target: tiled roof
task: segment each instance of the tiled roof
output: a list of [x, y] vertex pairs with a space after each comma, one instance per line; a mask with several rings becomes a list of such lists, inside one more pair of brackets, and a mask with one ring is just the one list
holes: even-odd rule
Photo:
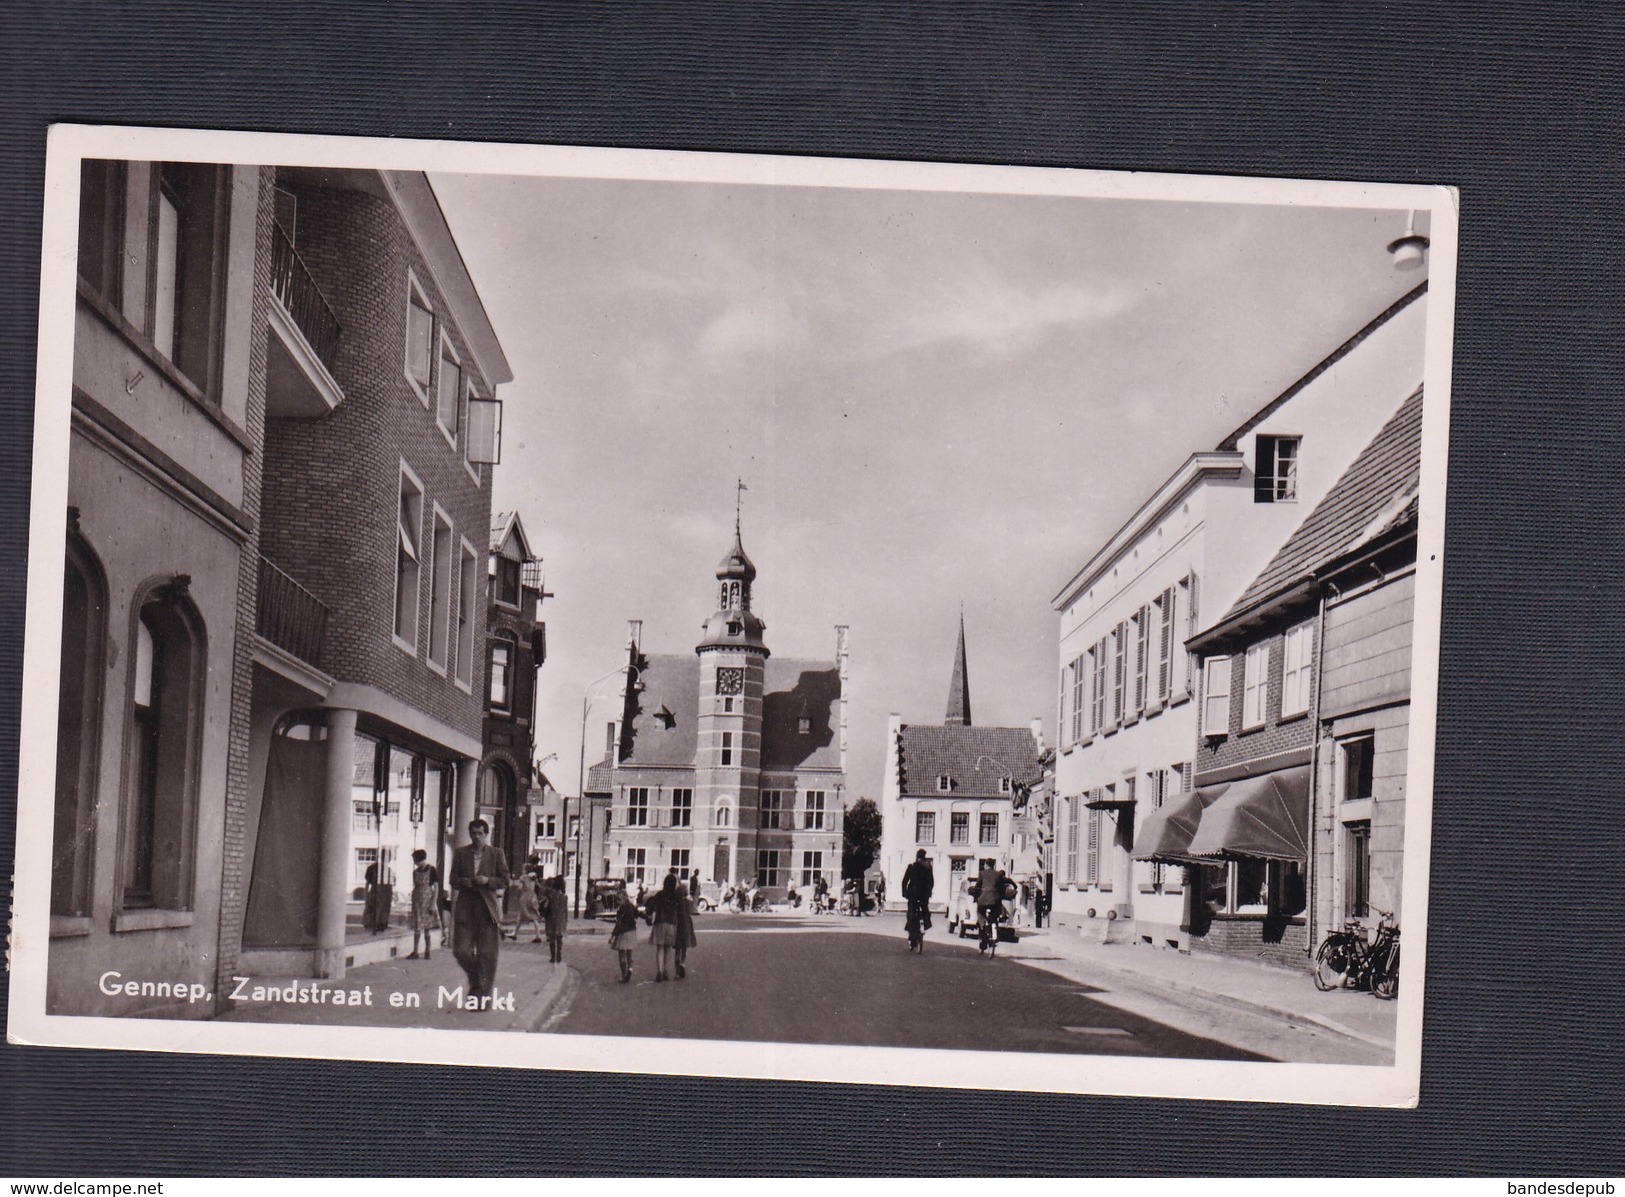
[[[766, 660], [762, 736], [762, 769], [840, 768], [836, 702], [840, 699], [840, 681], [836, 662], [772, 657]], [[631, 750], [621, 767], [693, 767], [695, 759], [701, 663], [695, 654], [662, 654], [645, 656], [639, 679], [645, 688], [637, 696], [637, 710], [632, 723]], [[804, 735], [798, 730], [800, 718], [809, 719], [809, 730]]]
[[1420, 389], [1411, 395], [1354, 461], [1236, 602], [1221, 624], [1256, 606], [1387, 531], [1416, 513], [1415, 494], [1419, 479], [1423, 397]]
[[[1038, 760], [1038, 745], [1030, 728], [905, 725], [901, 729], [902, 796], [908, 797], [940, 796], [963, 799], [1007, 797], [1000, 790], [1000, 780], [1009, 775], [1014, 782], [1036, 783], [1043, 773]], [[944, 774], [951, 779], [951, 790], [945, 794], [938, 789], [938, 778]]]

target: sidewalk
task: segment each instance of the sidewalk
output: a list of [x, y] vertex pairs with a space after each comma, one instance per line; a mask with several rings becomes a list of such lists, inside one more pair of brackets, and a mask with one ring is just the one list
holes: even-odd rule
[[[601, 944], [609, 925], [598, 920], [573, 919], [565, 940], [564, 963], [550, 964], [546, 942], [502, 941], [495, 988], [499, 997], [512, 994], [512, 1007], [474, 1012], [457, 1007], [455, 993], [467, 982], [450, 949], [436, 947], [428, 960], [403, 957], [350, 968], [342, 980], [326, 981], [290, 976], [252, 976], [234, 986], [239, 996], [221, 1021], [307, 1025], [499, 1030], [528, 1032], [539, 1029], [556, 1007], [573, 992], [580, 978], [569, 962], [572, 957]], [[257, 988], [263, 1000], [251, 1000]], [[327, 991], [317, 998], [310, 991]]]
[[1378, 1000], [1369, 993], [1339, 990], [1328, 993], [1318, 990], [1307, 966], [1300, 972], [1237, 959], [1163, 949], [1141, 944], [1105, 944], [1070, 927], [1036, 929], [1022, 928], [1020, 943], [1000, 945], [999, 956], [1034, 961], [1057, 957], [1134, 979], [1149, 987], [1178, 992], [1287, 1020], [1314, 1025], [1371, 1045], [1391, 1049], [1395, 1046], [1398, 1002]]

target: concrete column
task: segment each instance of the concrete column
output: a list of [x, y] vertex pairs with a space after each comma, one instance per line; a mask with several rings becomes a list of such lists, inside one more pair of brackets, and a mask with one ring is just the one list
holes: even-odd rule
[[454, 823], [452, 834], [454, 845], [461, 846], [469, 844], [468, 825], [477, 815], [477, 783], [480, 761], [465, 757], [457, 759], [457, 785]]
[[353, 812], [354, 750], [358, 715], [354, 710], [334, 709], [327, 713], [327, 749], [320, 854], [317, 930], [317, 948], [313, 964], [315, 977], [330, 979], [343, 978], [345, 970], [345, 933], [351, 858], [351, 832]]

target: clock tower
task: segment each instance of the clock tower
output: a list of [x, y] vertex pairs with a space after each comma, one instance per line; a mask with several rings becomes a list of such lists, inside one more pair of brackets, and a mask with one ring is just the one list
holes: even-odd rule
[[751, 609], [751, 590], [757, 571], [744, 551], [737, 523], [734, 545], [717, 567], [717, 610], [705, 623], [696, 650], [700, 660], [695, 789], [696, 840], [703, 836], [707, 849], [694, 855], [694, 866], [716, 883], [739, 882], [755, 876], [756, 823], [759, 804], [765, 662], [770, 653], [763, 639], [764, 623]]

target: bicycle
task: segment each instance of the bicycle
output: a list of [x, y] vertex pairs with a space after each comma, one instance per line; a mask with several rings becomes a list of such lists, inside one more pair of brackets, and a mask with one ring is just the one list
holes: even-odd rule
[[996, 956], [998, 944], [998, 925], [1003, 919], [1002, 906], [979, 906], [977, 924], [979, 953], [984, 953], [991, 957]]
[[1329, 934], [1316, 953], [1313, 975], [1317, 988], [1324, 992], [1342, 988], [1368, 990], [1378, 999], [1393, 1000], [1398, 995], [1400, 954], [1399, 929], [1390, 912], [1380, 911], [1375, 938], [1367, 942], [1364, 925], [1357, 919], [1348, 920], [1342, 930]]

